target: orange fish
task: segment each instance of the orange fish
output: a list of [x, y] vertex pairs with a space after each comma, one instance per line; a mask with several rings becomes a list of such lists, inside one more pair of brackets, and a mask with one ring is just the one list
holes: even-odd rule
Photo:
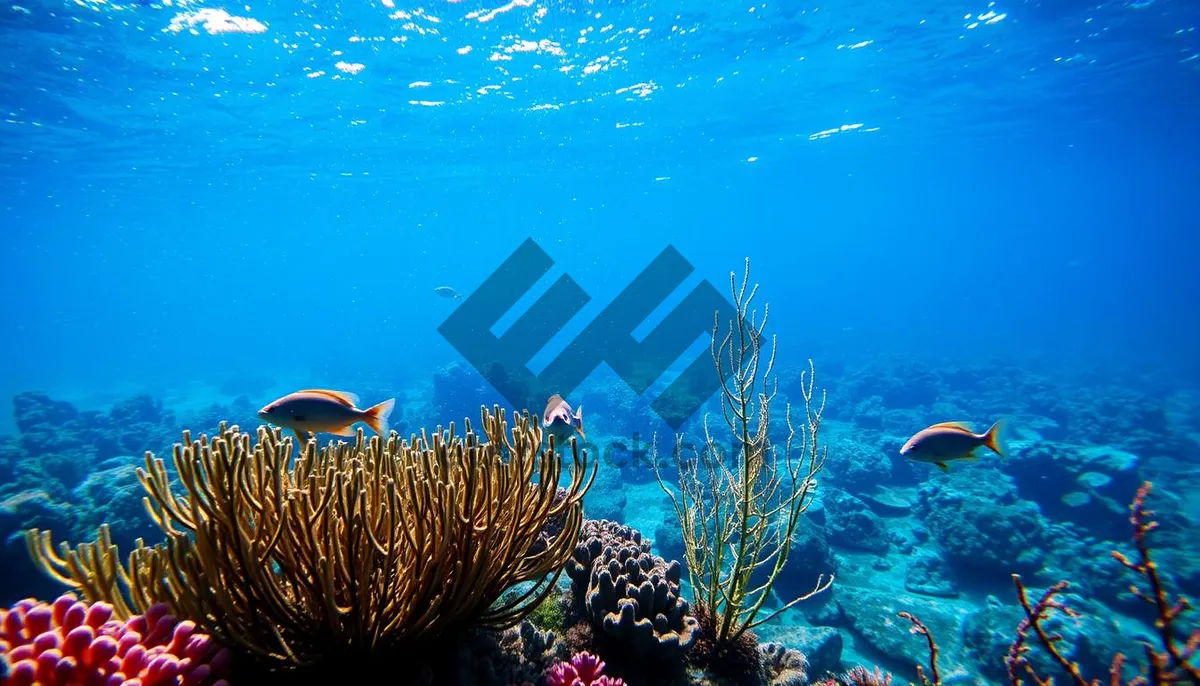
[[975, 434], [965, 425], [959, 422], [944, 422], [933, 425], [919, 432], [910, 438], [900, 450], [900, 454], [913, 461], [934, 464], [944, 471], [949, 471], [947, 461], [978, 458], [976, 453], [980, 447], [985, 447], [1004, 458], [1005, 452], [999, 437], [1003, 424], [1002, 420], [997, 422], [984, 434]]
[[364, 410], [357, 408], [359, 400], [353, 393], [321, 389], [306, 389], [289, 394], [270, 403], [259, 411], [258, 416], [265, 421], [293, 431], [303, 445], [317, 432], [326, 432], [341, 436], [355, 435], [350, 426], [358, 422], [363, 422], [382, 437], [388, 434], [388, 419], [393, 409], [395, 400], [389, 399]]

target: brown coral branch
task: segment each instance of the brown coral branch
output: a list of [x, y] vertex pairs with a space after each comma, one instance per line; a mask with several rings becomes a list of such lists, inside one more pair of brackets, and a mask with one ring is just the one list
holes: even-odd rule
[[1036, 603], [1031, 605], [1019, 574], [1013, 574], [1012, 578], [1017, 589], [1018, 600], [1026, 615], [1017, 628], [1017, 635], [1005, 660], [1011, 685], [1015, 686], [1022, 683], [1017, 670], [1023, 668], [1034, 682], [1045, 685], [1053, 682], [1038, 676], [1025, 656], [1029, 652], [1028, 637], [1031, 630], [1047, 653], [1066, 671], [1079, 686], [1094, 686], [1082, 674], [1078, 664], [1067, 659], [1057, 647], [1063, 637], [1059, 634], [1049, 634], [1042, 624], [1051, 617], [1053, 612], [1059, 612], [1073, 618], [1080, 617], [1077, 612], [1057, 600], [1057, 596], [1069, 588], [1068, 581], [1061, 581], [1047, 589]]
[[897, 616], [909, 620], [913, 625], [910, 632], [924, 636], [928, 645], [930, 674], [928, 678], [920, 665], [916, 666], [917, 675], [923, 686], [941, 686], [941, 679], [938, 667], [938, 658], [939, 650], [936, 642], [930, 631], [921, 621], [911, 614], [905, 611], [900, 611]]
[[1110, 686], [1121, 686], [1121, 675], [1125, 657], [1122, 653], [1119, 652], [1114, 655], [1110, 670]]
[[1181, 681], [1184, 673], [1192, 683], [1200, 684], [1200, 667], [1191, 662], [1200, 644], [1200, 628], [1194, 629], [1187, 641], [1180, 647], [1176, 633], [1176, 619], [1193, 608], [1190, 601], [1181, 595], [1173, 603], [1169, 598], [1158, 572], [1157, 564], [1152, 560], [1147, 535], [1158, 527], [1158, 523], [1152, 519], [1154, 512], [1148, 509], [1145, 502], [1152, 489], [1152, 483], [1147, 481], [1140, 487], [1130, 508], [1130, 521], [1134, 529], [1134, 540], [1138, 558], [1136, 562], [1116, 550], [1111, 555], [1123, 565], [1143, 578], [1151, 589], [1149, 595], [1132, 584], [1130, 588], [1133, 594], [1154, 607], [1157, 615], [1155, 626], [1159, 635], [1161, 652], [1154, 650], [1148, 643], [1146, 647], [1152, 676], [1159, 671], [1159, 677], [1168, 681], [1154, 683], [1170, 683]]

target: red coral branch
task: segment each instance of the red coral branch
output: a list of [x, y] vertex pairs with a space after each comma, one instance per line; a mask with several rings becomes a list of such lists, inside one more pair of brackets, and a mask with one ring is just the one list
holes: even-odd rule
[[1078, 613], [1058, 600], [1057, 596], [1069, 588], [1069, 582], [1062, 581], [1047, 589], [1036, 603], [1031, 605], [1026, 590], [1018, 574], [1013, 574], [1012, 578], [1017, 589], [1018, 600], [1026, 615], [1018, 626], [1015, 639], [1005, 660], [1010, 683], [1016, 686], [1022, 683], [1018, 670], [1023, 669], [1035, 683], [1041, 686], [1048, 686], [1053, 682], [1037, 675], [1026, 655], [1029, 651], [1028, 639], [1031, 629], [1047, 653], [1070, 675], [1078, 686], [1096, 686], [1099, 682], [1089, 682], [1082, 674], [1078, 664], [1067, 659], [1057, 647], [1062, 640], [1061, 634], [1049, 634], [1043, 625], [1056, 611], [1073, 618], [1079, 617]]
[[1134, 529], [1134, 538], [1138, 558], [1136, 562], [1116, 550], [1111, 555], [1123, 565], [1143, 578], [1150, 588], [1150, 594], [1145, 593], [1135, 585], [1129, 586], [1132, 593], [1155, 608], [1157, 616], [1155, 626], [1158, 632], [1161, 651], [1156, 650], [1149, 644], [1145, 644], [1152, 679], [1164, 679], [1153, 683], [1177, 683], [1184, 680], [1184, 674], [1193, 684], [1200, 684], [1200, 667], [1190, 662], [1200, 647], [1200, 628], [1194, 629], [1187, 641], [1181, 647], [1176, 634], [1176, 620], [1192, 608], [1190, 601], [1182, 596], [1171, 602], [1160, 578], [1157, 565], [1151, 558], [1147, 535], [1159, 526], [1152, 518], [1154, 513], [1146, 507], [1145, 501], [1152, 488], [1151, 482], [1147, 481], [1142, 485], [1130, 507], [1130, 521]]
[[[1200, 628], [1193, 629], [1186, 641], [1180, 639], [1179, 618], [1195, 608], [1188, 599], [1181, 596], [1174, 600], [1168, 595], [1151, 555], [1147, 535], [1158, 527], [1145, 503], [1151, 489], [1151, 482], [1144, 482], [1130, 507], [1137, 554], [1137, 562], [1118, 552], [1112, 552], [1113, 557], [1142, 578], [1149, 588], [1149, 593], [1131, 585], [1132, 593], [1155, 608], [1158, 645], [1145, 640], [1146, 665], [1143, 674], [1124, 682], [1124, 686], [1168, 686], [1185, 683], [1200, 686], [1200, 667], [1194, 661], [1200, 654]], [[1081, 616], [1058, 598], [1069, 589], [1069, 582], [1062, 581], [1047, 589], [1035, 603], [1031, 603], [1019, 575], [1012, 574], [1019, 601], [1025, 615], [1017, 628], [1015, 638], [1005, 659], [1010, 685], [1021, 686], [1027, 680], [1038, 686], [1053, 686], [1054, 679], [1037, 675], [1027, 655], [1033, 648], [1032, 639], [1070, 676], [1076, 686], [1102, 686], [1099, 679], [1089, 681], [1082, 673], [1078, 664], [1068, 659], [1059, 648], [1064, 636], [1047, 630], [1044, 623], [1057, 614], [1075, 619]], [[930, 679], [921, 666], [915, 667], [921, 686], [942, 686], [938, 666], [938, 647], [928, 628], [910, 613], [900, 611], [899, 616], [913, 623], [912, 633], [923, 635], [927, 641], [930, 657]], [[1115, 653], [1110, 667], [1108, 686], [1121, 686], [1127, 658], [1123, 653]], [[845, 679], [854, 685], [884, 678], [878, 668], [874, 674], [861, 669], [847, 674]]]
[[[1150, 642], [1143, 643], [1147, 661], [1146, 674], [1127, 682], [1125, 686], [1163, 686], [1185, 682], [1200, 686], [1200, 667], [1191, 661], [1200, 649], [1200, 628], [1195, 629], [1181, 646], [1177, 633], [1177, 620], [1193, 607], [1188, 599], [1182, 596], [1173, 601], [1169, 598], [1151, 555], [1147, 535], [1159, 525], [1151, 519], [1153, 512], [1146, 508], [1145, 501], [1151, 490], [1151, 482], [1144, 482], [1130, 507], [1137, 555], [1136, 562], [1116, 550], [1111, 556], [1144, 579], [1151, 591], [1147, 593], [1132, 584], [1130, 588], [1134, 595], [1154, 607], [1157, 615], [1155, 626], [1159, 635], [1158, 649]], [[1080, 616], [1056, 598], [1069, 588], [1068, 582], [1062, 581], [1046, 590], [1036, 604], [1031, 604], [1019, 576], [1014, 573], [1013, 577], [1020, 603], [1026, 615], [1017, 628], [1016, 637], [1005, 659], [1010, 683], [1014, 686], [1022, 685], [1021, 669], [1039, 686], [1051, 686], [1054, 680], [1036, 675], [1026, 655], [1030, 651], [1029, 638], [1031, 631], [1046, 653], [1070, 675], [1077, 686], [1100, 686], [1100, 680], [1090, 681], [1083, 676], [1077, 663], [1068, 660], [1057, 647], [1063, 636], [1047, 633], [1042, 624], [1056, 611], [1074, 618]], [[1121, 686], [1126, 656], [1117, 652], [1110, 668], [1109, 686]]]
[[897, 616], [909, 620], [914, 625], [911, 629], [912, 633], [924, 636], [927, 642], [929, 653], [930, 678], [926, 676], [923, 669], [920, 665], [916, 666], [916, 673], [923, 686], [941, 686], [941, 680], [938, 665], [938, 646], [928, 628], [918, 619], [908, 612], [900, 611]]

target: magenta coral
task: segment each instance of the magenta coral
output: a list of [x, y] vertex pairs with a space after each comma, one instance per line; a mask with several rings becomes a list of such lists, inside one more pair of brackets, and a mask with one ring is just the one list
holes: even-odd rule
[[9, 663], [9, 671], [1, 686], [57, 685], [150, 686], [178, 685], [199, 686], [229, 686], [223, 678], [227, 674], [230, 652], [216, 645], [209, 635], [197, 632], [193, 621], [176, 621], [164, 603], [152, 606], [145, 613], [123, 622], [111, 618], [113, 610], [109, 604], [100, 602], [89, 605], [65, 593], [50, 605], [33, 599], [22, 600], [7, 610], [0, 610], [0, 656]]
[[547, 686], [625, 686], [625, 682], [620, 679], [603, 675], [605, 663], [596, 656], [586, 652], [581, 652], [573, 656], [570, 662], [561, 662], [553, 666], [547, 674]]

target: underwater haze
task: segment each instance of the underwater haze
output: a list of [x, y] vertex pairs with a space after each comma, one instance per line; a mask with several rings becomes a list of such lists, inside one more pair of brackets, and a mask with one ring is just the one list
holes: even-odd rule
[[[909, 594], [944, 636], [947, 669], [982, 684], [1007, 682], [1002, 656], [1015, 621], [981, 629], [991, 599], [1011, 600], [1013, 570], [1040, 590], [1067, 576], [1120, 630], [1073, 654], [1098, 676], [1129, 637], [1152, 634], [1153, 621], [1114, 573], [1088, 575], [1131, 539], [1126, 507], [1149, 479], [1174, 535], [1161, 542], [1174, 591], [1200, 595], [1200, 562], [1187, 554], [1197, 539], [1200, 432], [1200, 234], [1200, 4], [1193, 0], [742, 1], [412, 0], [133, 0], [11, 0], [0, 5], [0, 403], [0, 493], [4, 602], [62, 590], [29, 564], [22, 532], [40, 526], [81, 541], [101, 522], [131, 522], [121, 544], [156, 539], [133, 471], [147, 450], [166, 455], [184, 428], [211, 432], [222, 419], [252, 426], [259, 408], [297, 389], [340, 389], [361, 395], [361, 409], [395, 397], [390, 426], [402, 435], [478, 415], [480, 403], [543, 413], [543, 395], [512, 397], [439, 328], [530, 238], [554, 264], [499, 322], [479, 322], [498, 336], [569, 277], [589, 298], [527, 361], [540, 374], [669, 246], [695, 268], [639, 328], [640, 340], [705, 280], [729, 299], [731, 272], [759, 284], [753, 307], [768, 303], [783, 397], [800, 407], [799, 373], [813, 360], [819, 388], [829, 389], [820, 513], [784, 577], [790, 589], [839, 569], [830, 598], [790, 609], [758, 633], [808, 654], [809, 675], [844, 674], [856, 664], [881, 665], [907, 680], [926, 654], [919, 639], [888, 638], [895, 594]], [[595, 453], [673, 434], [647, 403], [694, 360], [709, 360], [711, 336], [702, 329], [644, 398], [604, 364], [562, 396], [582, 414]], [[633, 448], [634, 466], [603, 460], [584, 515], [638, 527], [665, 559], [685, 559], [673, 510]], [[899, 454], [905, 441], [933, 423], [964, 420], [979, 433], [1005, 417], [1009, 452], [940, 468]], [[715, 386], [703, 408], [719, 421]]]
[[321, 374], [326, 365], [392, 375], [454, 358], [435, 330], [450, 308], [430, 292], [443, 284], [467, 294], [526, 237], [533, 237], [601, 303], [611, 297], [669, 243], [721, 288], [748, 255], [795, 358], [833, 349], [949, 353], [967, 360], [995, 354], [1052, 355], [1085, 365], [1114, 359], [1196, 369], [1194, 193], [1200, 156], [1200, 9], [1186, 0], [1139, 3], [949, 3], [931, 7], [890, 3], [597, 3], [536, 1], [503, 4], [269, 3], [260, 4], [23, 2], [4, 7], [1, 159], [5, 253], [3, 391], [36, 387], [74, 394], [126, 385], [169, 385], [253, 370]]

